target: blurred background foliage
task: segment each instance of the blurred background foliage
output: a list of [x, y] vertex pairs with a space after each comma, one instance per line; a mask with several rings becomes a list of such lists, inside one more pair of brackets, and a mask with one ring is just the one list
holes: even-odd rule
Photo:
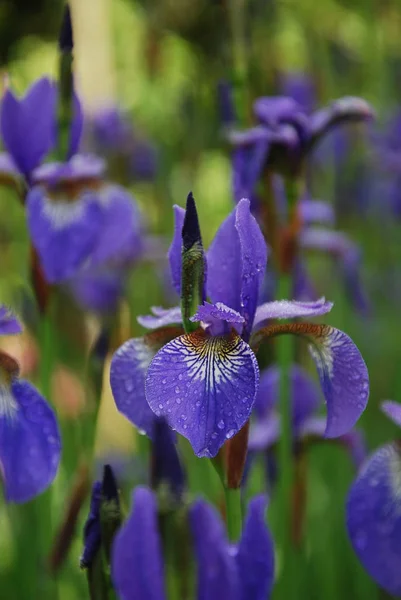
[[[314, 196], [334, 204], [338, 224], [363, 250], [363, 279], [373, 308], [367, 317], [360, 316], [349, 306], [332, 260], [324, 256], [311, 258], [309, 263], [320, 291], [336, 303], [329, 322], [347, 332], [357, 343], [367, 363], [371, 380], [370, 403], [362, 421], [370, 449], [397, 434], [378, 409], [380, 399], [391, 398], [401, 401], [400, 367], [401, 235], [400, 215], [390, 209], [391, 199], [382, 184], [376, 137], [401, 104], [401, 9], [397, 0], [301, 0], [84, 0], [71, 1], [77, 38], [75, 62], [78, 90], [89, 118], [99, 109], [116, 105], [125, 111], [138, 133], [151, 140], [157, 150], [157, 177], [149, 183], [130, 181], [129, 186], [140, 204], [151, 232], [161, 236], [166, 249], [172, 232], [172, 203], [183, 205], [188, 191], [192, 190], [197, 202], [206, 247], [232, 206], [230, 155], [224, 139], [218, 110], [217, 85], [222, 78], [234, 80], [233, 55], [238, 51], [246, 57], [246, 86], [247, 108], [244, 125], [251, 123], [251, 101], [259, 95], [278, 94], [283, 74], [297, 72], [310, 76], [315, 84], [318, 106], [342, 95], [363, 96], [377, 110], [377, 124], [369, 130], [353, 127], [345, 134], [347, 151], [339, 163], [331, 146], [318, 148], [312, 187]], [[318, 445], [310, 455], [308, 516], [304, 551], [300, 553], [296, 578], [298, 598], [355, 599], [385, 598], [364, 572], [351, 551], [344, 527], [344, 497], [354, 473], [346, 457], [337, 447]], [[57, 75], [57, 34], [64, 3], [58, 0], [2, 0], [0, 7], [0, 59], [2, 72], [19, 93], [42, 74]], [[47, 526], [45, 545], [51, 542], [49, 514], [43, 516], [43, 497], [25, 507], [0, 508], [0, 596], [9, 599], [41, 597], [22, 581], [37, 581], [37, 569], [46, 567], [32, 558], [29, 538], [40, 524]], [[134, 317], [148, 312], [149, 306], [162, 303], [162, 271], [143, 263], [131, 274], [128, 301], [130, 334], [141, 332]], [[86, 598], [85, 576], [78, 571], [81, 520], [67, 561], [58, 575], [54, 599]], [[110, 396], [100, 417], [97, 454], [120, 450], [132, 444], [130, 425], [122, 434], [123, 419], [109, 420], [113, 404]], [[75, 438], [73, 428], [67, 423], [63, 428], [67, 457], [58, 478], [54, 502], [55, 528], [73, 478]], [[28, 245], [10, 249], [3, 237], [0, 242], [7, 269], [0, 265], [2, 294], [24, 282], [23, 266], [19, 278], [15, 276], [14, 261], [25, 263]], [[21, 240], [26, 239], [21, 208], [3, 195], [0, 199], [1, 213], [9, 215], [2, 231], [21, 229]], [[46, 344], [50, 364], [60, 352], [51, 343], [53, 332], [45, 331], [40, 343], [43, 353]], [[232, 29], [239, 26], [243, 47], [233, 51]], [[130, 464], [130, 478], [141, 478], [141, 461]], [[239, 24], [229, 19], [231, 10], [240, 12]], [[146, 441], [141, 438], [136, 442], [139, 452]], [[260, 489], [260, 481], [251, 481], [251, 488]]]

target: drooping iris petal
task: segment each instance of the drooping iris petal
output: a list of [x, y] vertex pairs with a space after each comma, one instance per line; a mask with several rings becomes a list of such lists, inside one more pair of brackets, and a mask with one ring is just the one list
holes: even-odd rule
[[251, 423], [249, 433], [248, 450], [258, 452], [266, 450], [278, 442], [280, 435], [280, 418], [274, 411], [267, 416]]
[[272, 538], [265, 521], [265, 512], [268, 499], [261, 494], [250, 501], [242, 535], [238, 547], [236, 558], [241, 592], [240, 596], [241, 600], [267, 600], [270, 596], [274, 580], [274, 546]]
[[213, 302], [222, 302], [244, 316], [245, 322], [243, 336], [246, 340], [251, 330], [260, 288], [263, 280], [267, 258], [267, 249], [263, 236], [255, 219], [251, 214], [249, 200], [243, 199], [238, 204], [236, 208], [223, 223], [219, 229], [212, 243], [207, 256], [208, 268], [208, 290]]
[[117, 534], [112, 549], [111, 573], [114, 587], [121, 600], [138, 600], [142, 598], [148, 600], [165, 600], [164, 582], [161, 541], [158, 531], [156, 498], [153, 493], [145, 487], [137, 487], [133, 494], [133, 507], [128, 518]]
[[256, 100], [253, 105], [253, 111], [258, 119], [264, 124], [273, 126], [283, 122], [291, 123], [295, 115], [302, 114], [302, 107], [292, 98], [281, 96], [272, 96], [270, 97], [261, 97]]
[[22, 326], [15, 315], [13, 314], [11, 310], [4, 306], [0, 306], [0, 335], [5, 335], [16, 334], [22, 332]]
[[228, 545], [225, 530], [221, 520], [215, 509], [203, 501], [199, 500], [193, 504], [189, 511], [189, 515], [198, 571], [197, 576], [197, 600], [220, 600], [224, 598], [232, 600], [240, 600], [239, 581], [235, 561]]
[[52, 147], [53, 141], [53, 132], [55, 116], [56, 98], [56, 88], [48, 78], [43, 78], [35, 82], [24, 97], [19, 100], [10, 89], [6, 91], [3, 97], [0, 110], [0, 118], [2, 138], [5, 146], [19, 169], [24, 175], [28, 175], [33, 169], [37, 167]]
[[381, 402], [381, 409], [385, 415], [391, 419], [395, 424], [401, 427], [401, 405], [394, 401], [389, 400]]
[[168, 252], [168, 256], [173, 286], [179, 295], [181, 294], [181, 280], [182, 258], [182, 231], [185, 215], [185, 210], [181, 207], [174, 205], [174, 216], [175, 222], [173, 239]]
[[317, 111], [310, 116], [310, 126], [311, 132], [309, 146], [314, 145], [324, 134], [332, 128], [342, 123], [363, 121], [370, 120], [374, 117], [374, 112], [369, 104], [361, 98], [355, 97], [344, 97], [334, 101], [327, 107]]
[[96, 266], [101, 265], [109, 261], [118, 261], [118, 259], [124, 259], [128, 254], [133, 235], [140, 236], [140, 217], [139, 212], [130, 194], [120, 186], [114, 185], [106, 185], [98, 192], [98, 199], [102, 208], [103, 218], [103, 224], [98, 241], [91, 255], [91, 265]]
[[193, 317], [189, 320], [196, 322], [201, 321], [212, 335], [218, 335], [224, 333], [228, 333], [228, 324], [236, 329], [236, 330], [240, 335], [245, 319], [237, 311], [233, 310], [220, 302], [213, 304], [206, 302], [204, 304], [199, 306], [197, 311]]
[[179, 323], [183, 322], [182, 321], [181, 307], [177, 306], [170, 309], [164, 309], [160, 307], [151, 307], [152, 315], [138, 316], [137, 320], [140, 325], [147, 329], [157, 329], [161, 327]]
[[259, 305], [256, 311], [253, 329], [255, 330], [263, 326], [269, 319], [284, 319], [319, 316], [328, 313], [333, 308], [333, 303], [327, 301], [323, 297], [315, 301], [309, 302], [305, 301], [285, 300], [274, 301]]
[[164, 416], [172, 427], [189, 440], [197, 456], [214, 457], [224, 442], [240, 430], [248, 419], [255, 399], [259, 378], [259, 372], [256, 359], [250, 347], [235, 333], [225, 336], [212, 337], [200, 330], [193, 333], [181, 336], [168, 343], [157, 353], [149, 367], [146, 379], [146, 398], [152, 410], [159, 416]]
[[51, 283], [58, 283], [74, 275], [88, 257], [96, 244], [103, 219], [102, 210], [95, 195], [89, 192], [84, 193], [80, 198], [72, 202], [60, 199], [50, 200], [41, 186], [32, 188], [27, 197], [27, 215], [29, 229], [32, 241], [38, 252], [46, 278]]
[[9, 388], [5, 385], [0, 386], [0, 465], [2, 478], [4, 483], [6, 500], [11, 502], [22, 503], [31, 499], [45, 490], [52, 482], [56, 474], [60, 459], [61, 441], [55, 414], [46, 401], [32, 385], [27, 381], [15, 379]]
[[355, 424], [366, 407], [369, 393], [369, 381], [368, 372], [364, 361], [358, 349], [351, 339], [344, 332], [326, 325], [318, 325], [307, 323], [288, 323], [288, 324], [268, 326], [255, 334], [251, 341], [253, 347], [257, 348], [264, 339], [281, 334], [292, 334], [301, 336], [309, 342], [309, 348], [316, 365], [327, 406], [327, 425], [324, 437], [338, 437], [348, 432]]
[[155, 416], [146, 400], [145, 391], [145, 376], [156, 350], [147, 342], [146, 338], [134, 338], [126, 342], [117, 350], [112, 359], [110, 370], [110, 382], [113, 395], [118, 410], [130, 420], [137, 428], [146, 433], [149, 437], [153, 437], [154, 420]]
[[395, 443], [381, 447], [368, 459], [351, 488], [348, 497], [346, 509], [348, 533], [354, 549], [359, 559], [372, 578], [383, 588], [397, 597], [401, 595], [401, 459], [399, 446]]

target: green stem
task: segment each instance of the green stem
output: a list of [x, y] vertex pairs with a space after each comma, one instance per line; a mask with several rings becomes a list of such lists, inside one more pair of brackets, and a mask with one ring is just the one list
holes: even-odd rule
[[[280, 477], [278, 485], [278, 491], [280, 510], [280, 516], [279, 531], [282, 548], [284, 571], [283, 579], [291, 584], [291, 571], [289, 573], [291, 552], [291, 497], [294, 474], [292, 428], [291, 385], [289, 371], [293, 358], [293, 340], [291, 336], [279, 336], [277, 340], [277, 361], [280, 371], [279, 400], [281, 423], [281, 432], [278, 449], [279, 469]], [[291, 277], [287, 275], [281, 275], [279, 285], [279, 299], [291, 298]]]
[[232, 489], [225, 487], [226, 512], [226, 516], [228, 536], [231, 542], [236, 542], [240, 539], [242, 531], [242, 518], [241, 495], [240, 488], [236, 489]]

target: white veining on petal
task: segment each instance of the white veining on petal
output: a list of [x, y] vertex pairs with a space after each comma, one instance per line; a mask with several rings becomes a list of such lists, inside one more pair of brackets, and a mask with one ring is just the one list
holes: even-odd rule
[[0, 385], [0, 418], [5, 417], [9, 419], [14, 419], [16, 414], [18, 410], [18, 406], [8, 386], [4, 385]]
[[83, 199], [71, 202], [61, 200], [53, 201], [46, 197], [43, 203], [43, 213], [51, 222], [53, 229], [62, 229], [68, 226], [72, 223], [81, 219], [85, 209], [85, 204]]

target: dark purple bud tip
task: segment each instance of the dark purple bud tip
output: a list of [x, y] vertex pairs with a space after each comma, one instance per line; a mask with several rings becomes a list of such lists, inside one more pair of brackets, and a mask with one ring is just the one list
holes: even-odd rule
[[72, 25], [70, 8], [68, 2], [64, 9], [63, 17], [59, 34], [59, 48], [61, 52], [71, 52], [74, 46], [73, 37], [73, 32]]
[[117, 483], [114, 474], [110, 465], [105, 465], [104, 467], [102, 483], [102, 496], [104, 500], [109, 501], [116, 501], [119, 506], [119, 500]]
[[189, 250], [197, 243], [202, 244], [201, 234], [195, 201], [191, 191], [187, 198], [186, 209], [182, 231], [183, 250]]

